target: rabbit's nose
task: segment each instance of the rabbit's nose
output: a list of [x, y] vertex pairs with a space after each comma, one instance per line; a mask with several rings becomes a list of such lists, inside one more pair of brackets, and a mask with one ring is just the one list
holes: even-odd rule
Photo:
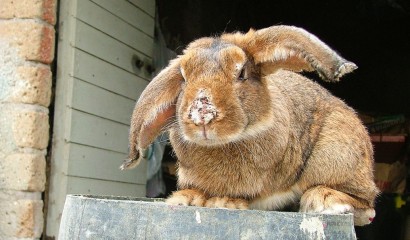
[[196, 125], [204, 125], [208, 124], [211, 120], [215, 118], [217, 114], [216, 108], [215, 107], [210, 100], [210, 98], [206, 96], [203, 92], [200, 92], [197, 97], [193, 102], [190, 107], [188, 118], [192, 120]]

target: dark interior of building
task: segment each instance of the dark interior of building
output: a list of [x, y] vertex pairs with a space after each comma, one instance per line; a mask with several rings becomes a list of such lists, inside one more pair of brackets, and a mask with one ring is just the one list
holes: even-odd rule
[[[410, 116], [410, 1], [402, 0], [318, 0], [314, 1], [274, 0], [247, 1], [243, 0], [228, 1], [206, 0], [183, 0], [173, 1], [157, 0], [159, 19], [160, 25], [169, 49], [179, 53], [183, 50], [186, 44], [199, 37], [219, 35], [224, 32], [240, 31], [245, 32], [251, 28], [258, 29], [276, 25], [292, 25], [301, 27], [317, 36], [347, 59], [357, 64], [358, 69], [342, 78], [339, 83], [325, 83], [315, 76], [318, 82], [360, 113], [367, 114], [371, 116], [402, 116], [407, 124], [401, 125], [400, 133], [405, 134], [409, 132], [408, 120]], [[376, 220], [371, 226], [356, 229], [359, 239], [404, 239], [404, 234], [410, 236], [410, 226], [406, 231], [407, 211], [407, 207], [397, 208], [397, 195], [382, 194], [378, 199]], [[403, 159], [408, 158], [408, 136], [398, 152], [405, 152]], [[406, 203], [408, 196], [406, 189], [400, 196]], [[387, 148], [387, 152], [395, 156], [391, 148]], [[376, 147], [376, 155], [380, 152]]]
[[247, 1], [243, 0], [227, 1], [207, 0], [209, 1], [193, 0], [166, 1], [158, 0], [158, 6], [161, 28], [166, 38], [169, 48], [177, 52], [181, 51], [188, 42], [200, 37], [218, 35], [224, 32], [240, 31], [245, 32], [251, 28], [258, 29], [275, 25], [294, 25], [303, 28], [317, 36], [347, 59], [357, 64], [359, 68], [355, 72], [344, 77], [340, 83], [324, 85], [340, 98], [359, 111], [381, 114], [401, 114], [410, 115], [410, 44], [410, 2], [403, 0], [373, 0], [317, 1], [275, 0]]

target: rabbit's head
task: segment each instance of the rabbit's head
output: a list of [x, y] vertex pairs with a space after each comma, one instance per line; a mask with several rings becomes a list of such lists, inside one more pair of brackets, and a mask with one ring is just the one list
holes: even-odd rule
[[176, 127], [185, 141], [200, 145], [213, 146], [239, 140], [247, 136], [257, 134], [269, 126], [268, 122], [273, 121], [270, 95], [267, 75], [272, 74], [279, 69], [285, 69], [297, 72], [304, 71], [316, 71], [325, 81], [337, 81], [342, 75], [355, 69], [356, 65], [342, 58], [317, 38], [304, 30], [299, 28], [288, 26], [276, 26], [256, 31], [252, 30], [245, 34], [239, 33], [225, 34], [217, 38], [202, 38], [193, 42], [184, 50], [183, 54], [170, 62], [169, 66], [160, 72], [150, 83], [139, 98], [132, 116], [130, 135], [130, 150], [128, 162], [123, 164], [122, 169], [132, 168], [137, 165], [145, 148], [153, 141], [158, 134], [169, 126]]
[[178, 125], [184, 139], [202, 145], [215, 145], [230, 142], [256, 131], [254, 127], [262, 124], [254, 124], [268, 119], [271, 113], [268, 89], [265, 80], [260, 75], [260, 66], [255, 64], [252, 56], [248, 56], [243, 49], [232, 43], [219, 39], [208, 38], [198, 40], [189, 45], [180, 58], [180, 69], [183, 80], [181, 93], [177, 102], [176, 114]]

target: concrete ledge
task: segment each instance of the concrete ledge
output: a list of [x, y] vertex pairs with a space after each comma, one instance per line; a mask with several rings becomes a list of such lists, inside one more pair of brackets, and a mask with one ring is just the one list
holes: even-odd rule
[[215, 209], [178, 206], [169, 206], [159, 200], [147, 199], [139, 199], [115, 197], [107, 197], [72, 195], [68, 195], [66, 201], [60, 226], [59, 239], [175, 239], [265, 239], [356, 239], [353, 223], [353, 215], [349, 214], [343, 215], [326, 215], [268, 211]]

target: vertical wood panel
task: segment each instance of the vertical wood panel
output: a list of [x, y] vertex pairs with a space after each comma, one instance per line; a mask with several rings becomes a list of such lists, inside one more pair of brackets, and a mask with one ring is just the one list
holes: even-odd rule
[[68, 141], [72, 142], [77, 143], [84, 145], [92, 146], [98, 148], [106, 149], [117, 152], [122, 153], [128, 153], [128, 132], [129, 127], [126, 125], [110, 121], [106, 119], [81, 112], [74, 110], [73, 109], [72, 118], [71, 134]]
[[150, 16], [155, 17], [155, 2], [150, 0], [127, 0], [144, 11], [150, 15]]
[[83, 0], [79, 2], [77, 18], [86, 23], [129, 46], [147, 55], [148, 56], [152, 56], [153, 52], [153, 38], [144, 33], [130, 24], [125, 22], [121, 19], [108, 11], [99, 6], [94, 3], [87, 0]]
[[57, 238], [59, 229], [60, 219], [66, 195], [70, 193], [104, 195], [145, 196], [146, 170], [146, 161], [134, 170], [122, 172], [118, 168], [128, 151], [129, 118], [136, 100], [151, 79], [150, 74], [143, 68], [138, 70], [134, 63], [136, 57], [147, 63], [152, 64], [154, 28], [155, 0], [69, 0], [61, 1], [59, 13], [59, 41], [57, 55], [57, 81], [50, 177], [49, 182], [49, 199], [47, 207], [47, 222], [46, 237]]
[[46, 189], [48, 197], [47, 206], [45, 206], [47, 215], [47, 225], [44, 235], [50, 238], [57, 238], [60, 225], [61, 216], [64, 205], [67, 192], [67, 185], [68, 180], [67, 176], [68, 168], [68, 153], [69, 145], [66, 140], [69, 134], [71, 125], [71, 109], [67, 106], [71, 103], [72, 95], [72, 86], [73, 74], [75, 66], [74, 57], [74, 49], [72, 46], [75, 40], [75, 34], [76, 22], [73, 16], [76, 16], [77, 0], [70, 1], [60, 1], [59, 21], [58, 25], [59, 33], [59, 41], [57, 47], [57, 62], [55, 100], [54, 122], [52, 132], [52, 148], [50, 166], [50, 175], [48, 179], [48, 189]]
[[145, 196], [146, 190], [144, 185], [125, 183], [121, 183], [109, 181], [99, 180], [87, 178], [72, 177], [68, 176], [68, 185], [67, 194], [81, 194], [102, 195], [125, 196]]
[[[146, 79], [150, 79], [150, 75], [146, 72], [144, 68], [140, 69], [137, 69], [133, 60], [136, 56], [143, 61], [151, 63], [152, 62], [152, 58], [142, 54], [134, 49], [119, 42], [104, 33], [103, 33], [80, 21], [77, 21], [76, 36], [75, 47], [93, 55], [110, 63], [131, 73], [135, 73], [140, 76]], [[79, 67], [78, 62], [76, 67]]]
[[139, 29], [140, 29], [148, 35], [152, 37], [154, 36], [154, 18], [135, 6], [129, 2], [124, 0], [115, 0], [117, 1], [109, 0], [91, 0], [95, 3], [108, 10], [120, 18]]
[[148, 83], [148, 81], [144, 79], [115, 66], [90, 55], [80, 50], [75, 50], [75, 58], [77, 63], [78, 61], [80, 67], [74, 69], [74, 75], [75, 77], [109, 90], [121, 95], [135, 100], [139, 97], [141, 93]]
[[124, 124], [129, 125], [131, 116], [135, 103], [135, 101], [116, 94], [95, 86], [80, 80], [76, 79], [74, 81], [72, 107], [75, 109], [115, 121], [120, 122]]
[[142, 161], [135, 169], [122, 171], [119, 168], [123, 161], [127, 156], [127, 154], [114, 152], [108, 150], [95, 148], [87, 146], [72, 143], [70, 148], [69, 171], [70, 176], [98, 179], [139, 184], [146, 184], [146, 171], [147, 161]]

